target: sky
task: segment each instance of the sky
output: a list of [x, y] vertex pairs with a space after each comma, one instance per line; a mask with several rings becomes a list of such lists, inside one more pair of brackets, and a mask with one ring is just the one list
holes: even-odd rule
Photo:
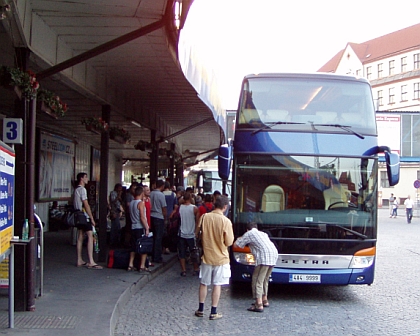
[[194, 0], [188, 14], [187, 20], [181, 34], [180, 49], [186, 43], [193, 46], [195, 55], [217, 83], [221, 104], [224, 109], [236, 109], [242, 79], [246, 74], [266, 72], [315, 72], [331, 59], [336, 53], [345, 48], [348, 42], [361, 43], [416, 24], [420, 23], [420, 0], [385, 1], [381, 0], [354, 0], [350, 1], [336, 0], [251, 0]]

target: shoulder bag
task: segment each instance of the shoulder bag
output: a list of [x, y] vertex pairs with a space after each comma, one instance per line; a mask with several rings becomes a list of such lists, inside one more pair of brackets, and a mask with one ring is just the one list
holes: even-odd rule
[[88, 222], [84, 212], [79, 210], [75, 210], [74, 208], [69, 208], [66, 212], [64, 216], [64, 220], [66, 225], [70, 227], [84, 228], [83, 227], [83, 226], [87, 226]]
[[143, 235], [143, 236], [136, 240], [136, 253], [141, 254], [148, 254], [152, 252], [153, 248], [153, 237], [149, 237], [145, 235]]

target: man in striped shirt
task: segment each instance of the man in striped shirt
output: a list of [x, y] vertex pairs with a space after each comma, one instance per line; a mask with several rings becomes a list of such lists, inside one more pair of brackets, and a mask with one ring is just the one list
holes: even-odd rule
[[233, 245], [242, 248], [248, 244], [255, 259], [255, 267], [252, 278], [252, 292], [255, 303], [248, 308], [249, 311], [258, 312], [263, 312], [263, 307], [268, 307], [269, 305], [267, 296], [268, 294], [268, 289], [269, 279], [273, 269], [277, 262], [278, 257], [278, 253], [277, 249], [266, 233], [259, 231], [256, 223], [252, 222], [247, 224], [247, 231], [243, 236], [238, 238]]

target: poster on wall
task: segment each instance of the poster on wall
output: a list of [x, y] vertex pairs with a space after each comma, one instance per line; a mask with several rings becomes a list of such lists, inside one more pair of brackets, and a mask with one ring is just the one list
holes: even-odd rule
[[14, 183], [15, 161], [15, 153], [0, 141], [0, 254], [3, 260], [3, 255], [7, 252], [10, 247], [10, 241], [13, 235], [13, 224], [14, 212], [13, 208], [14, 202]]
[[39, 187], [38, 200], [41, 201], [67, 199], [71, 197], [72, 190], [71, 185], [74, 178], [74, 159], [75, 145], [71, 140], [55, 135], [50, 134], [42, 131], [40, 135], [39, 168]]
[[391, 148], [392, 152], [400, 154], [401, 142], [400, 143], [401, 134], [400, 136], [401, 122], [401, 114], [392, 113], [385, 114], [377, 113], [376, 116], [378, 135], [378, 142], [380, 146], [387, 146]]

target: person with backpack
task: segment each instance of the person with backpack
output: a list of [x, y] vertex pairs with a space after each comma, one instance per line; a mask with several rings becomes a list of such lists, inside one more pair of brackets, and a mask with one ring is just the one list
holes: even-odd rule
[[199, 208], [199, 214], [200, 218], [203, 214], [210, 212], [214, 210], [214, 205], [212, 201], [212, 195], [210, 194], [206, 194], [204, 197], [204, 202]]
[[[149, 226], [147, 222], [146, 214], [146, 210], [143, 199], [144, 197], [143, 191], [144, 193], [143, 187], [139, 186], [135, 188], [134, 196], [134, 200], [130, 201], [130, 213], [132, 224], [131, 246], [132, 248], [130, 252], [129, 267], [128, 265], [127, 271], [131, 271], [135, 270], [134, 263], [135, 256], [136, 252], [136, 246], [137, 240], [141, 238], [144, 235], [149, 236]], [[139, 272], [151, 272], [146, 266], [146, 262], [147, 254], [140, 254], [140, 265]]]
[[[188, 248], [191, 253], [195, 245], [195, 233], [199, 218], [199, 213], [198, 209], [195, 205], [191, 203], [191, 192], [186, 192], [184, 196], [184, 203], [179, 206], [179, 211], [181, 219], [181, 223], [179, 231], [178, 252], [179, 259], [181, 267], [181, 276], [186, 277], [186, 253]], [[193, 269], [194, 267], [193, 275], [198, 275], [199, 271], [198, 262], [193, 263]]]

